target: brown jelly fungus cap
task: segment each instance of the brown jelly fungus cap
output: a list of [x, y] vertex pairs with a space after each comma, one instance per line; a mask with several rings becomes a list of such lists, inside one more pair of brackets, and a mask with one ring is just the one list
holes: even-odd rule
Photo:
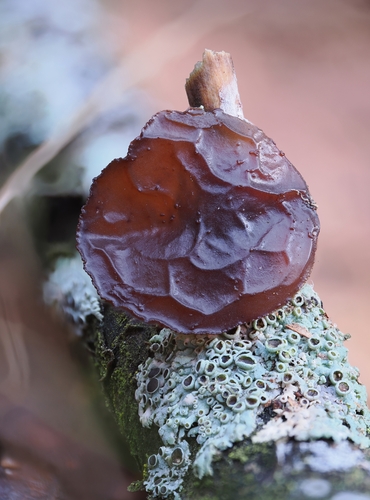
[[307, 279], [313, 264], [319, 227], [319, 221], [305, 182], [300, 174], [275, 145], [261, 130], [247, 121], [226, 114], [220, 110], [206, 112], [201, 109], [190, 109], [184, 112], [162, 111], [151, 118], [138, 138], [133, 141], [125, 158], [115, 160], [94, 180], [89, 198], [82, 212], [78, 228], [78, 247], [87, 271], [102, 298], [148, 322], [154, 322], [184, 333], [218, 333], [271, 312], [291, 298]]

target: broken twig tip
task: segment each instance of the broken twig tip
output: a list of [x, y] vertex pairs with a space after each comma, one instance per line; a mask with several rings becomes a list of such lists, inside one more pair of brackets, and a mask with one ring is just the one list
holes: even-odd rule
[[244, 118], [232, 59], [230, 54], [223, 51], [217, 52], [207, 49], [204, 51], [202, 61], [197, 62], [185, 85], [190, 107], [198, 107], [203, 106], [206, 111], [212, 111], [219, 108], [226, 113], [242, 119]]

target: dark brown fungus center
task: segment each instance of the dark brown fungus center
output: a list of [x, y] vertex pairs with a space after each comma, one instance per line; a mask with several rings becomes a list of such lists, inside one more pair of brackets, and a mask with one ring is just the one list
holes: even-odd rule
[[78, 248], [100, 296], [146, 321], [161, 324], [183, 333], [217, 333], [272, 312], [294, 295], [307, 278], [313, 264], [319, 227], [319, 221], [305, 182], [300, 174], [265, 134], [251, 123], [229, 115], [218, 109], [209, 113], [197, 108], [182, 112], [164, 111], [155, 115], [131, 144], [126, 158], [114, 160], [93, 183], [89, 199], [83, 209], [78, 228]]

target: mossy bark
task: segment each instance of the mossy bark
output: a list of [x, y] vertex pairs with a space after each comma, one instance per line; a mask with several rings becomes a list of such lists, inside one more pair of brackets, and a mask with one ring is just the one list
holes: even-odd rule
[[[370, 477], [369, 472], [356, 467], [344, 472], [339, 471], [326, 473], [313, 472], [304, 467], [301, 471], [295, 470], [293, 466], [295, 462], [302, 462], [304, 458], [297, 447], [293, 447], [290, 455], [286, 458], [288, 463], [283, 466], [278, 463], [275, 444], [253, 444], [248, 442], [235, 445], [229, 452], [224, 452], [220, 460], [214, 463], [214, 475], [206, 477], [199, 481], [189, 478], [184, 487], [182, 499], [207, 500], [246, 500], [293, 500], [305, 498], [311, 498], [332, 499], [338, 492], [370, 493]], [[347, 500], [352, 500], [349, 495]]]
[[106, 306], [104, 313], [104, 321], [99, 325], [96, 321], [87, 329], [86, 340], [93, 355], [93, 359], [107, 400], [107, 404], [114, 416], [120, 432], [129, 445], [132, 454], [141, 470], [148, 454], [156, 451], [161, 444], [159, 436], [151, 429], [143, 428], [139, 420], [135, 398], [136, 383], [135, 374], [138, 367], [148, 357], [148, 339], [158, 331], [156, 327], [134, 320], [127, 315], [117, 311], [112, 307]]
[[[340, 492], [347, 492], [350, 500], [352, 494], [364, 494], [363, 499], [370, 498], [370, 452], [365, 450], [361, 466], [347, 467], [345, 461], [329, 471], [323, 472], [310, 468], [305, 461], [306, 457], [299, 444], [293, 442], [285, 454], [283, 462], [279, 459], [278, 444], [274, 443], [254, 444], [248, 439], [219, 454], [213, 465], [214, 475], [198, 479], [190, 470], [185, 479], [180, 493], [182, 500], [211, 500], [272, 499], [276, 500], [306, 498], [336, 499], [335, 495]], [[158, 328], [135, 320], [107, 305], [104, 312], [103, 324], [92, 324], [86, 334], [86, 341], [93, 353], [93, 358], [110, 408], [114, 416], [120, 431], [129, 444], [131, 452], [143, 473], [144, 480], [146, 475], [148, 457], [157, 452], [162, 443], [155, 424], [150, 429], [142, 427], [138, 415], [138, 408], [135, 398], [136, 383], [135, 374], [139, 365], [145, 361], [150, 354], [148, 339], [158, 332]], [[194, 453], [197, 448], [196, 442], [190, 442], [190, 446]], [[143, 484], [138, 484], [132, 489], [139, 488]]]

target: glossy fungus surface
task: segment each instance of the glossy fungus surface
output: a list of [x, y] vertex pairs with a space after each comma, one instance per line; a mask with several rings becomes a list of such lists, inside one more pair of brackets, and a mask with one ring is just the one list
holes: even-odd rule
[[140, 136], [132, 142], [126, 158], [114, 160], [94, 181], [89, 198], [82, 212], [78, 229], [78, 247], [85, 265], [101, 297], [149, 322], [154, 322], [184, 333], [218, 333], [271, 312], [291, 298], [307, 278], [313, 264], [319, 227], [319, 221], [305, 181], [272, 140], [251, 123], [218, 111], [205, 112], [200, 109], [191, 109], [185, 112], [164, 111], [155, 115], [144, 128]]

